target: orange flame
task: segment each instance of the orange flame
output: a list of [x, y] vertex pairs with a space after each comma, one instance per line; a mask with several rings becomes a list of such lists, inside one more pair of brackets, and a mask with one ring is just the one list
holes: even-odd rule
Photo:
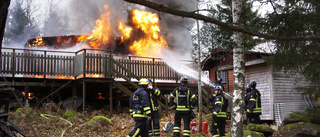
[[104, 45], [108, 44], [110, 35], [111, 34], [111, 30], [110, 25], [111, 27], [110, 18], [110, 12], [108, 9], [108, 5], [104, 5], [104, 7], [106, 11], [104, 14], [100, 15], [100, 18], [95, 22], [96, 24], [95, 28], [92, 31], [92, 35], [88, 37], [87, 35], [83, 35], [77, 39], [79, 40], [77, 41], [81, 42], [86, 40], [90, 40], [89, 43], [94, 49], [100, 48], [103, 44]]
[[[121, 32], [122, 36], [123, 34], [125, 38], [126, 39], [130, 38], [130, 36], [132, 29], [131, 27], [126, 26], [121, 22], [119, 22], [119, 27], [118, 28]], [[121, 37], [122, 39], [124, 38], [122, 37]]]
[[45, 47], [45, 44], [41, 35], [41, 33], [38, 35], [40, 35], [38, 39], [37, 37], [34, 41], [28, 41], [27, 44], [29, 47], [34, 46], [32, 47], [36, 47], [40, 46]]
[[[157, 57], [157, 54], [161, 54], [161, 47], [168, 47], [163, 35], [160, 34], [160, 25], [158, 16], [155, 13], [134, 9], [131, 12], [131, 16], [130, 27], [124, 23], [120, 21], [117, 22], [117, 28], [112, 28], [111, 21], [117, 21], [110, 19], [110, 12], [108, 9], [108, 5], [104, 5], [105, 12], [99, 16], [101, 17], [95, 21], [95, 27], [92, 31], [92, 35], [82, 35], [75, 40], [73, 39], [69, 39], [58, 37], [56, 41], [57, 41], [57, 45], [61, 44], [68, 48], [68, 43], [78, 43], [82, 42], [86, 43], [92, 47], [92, 48], [97, 49], [102, 48], [102, 46], [107, 46], [112, 43], [112, 40], [117, 39], [114, 34], [119, 34], [121, 37], [121, 44], [124, 40], [128, 40], [129, 47], [130, 53], [138, 56], [142, 56]], [[40, 34], [40, 38], [37, 38], [34, 43], [38, 46], [46, 46]], [[57, 46], [56, 48], [61, 48], [61, 46]], [[29, 46], [32, 45], [30, 42]]]
[[161, 47], [168, 47], [166, 42], [163, 37], [164, 36], [159, 35], [160, 31], [159, 19], [157, 15], [153, 13], [144, 11], [136, 10], [136, 9], [132, 11], [133, 16], [132, 21], [136, 28], [141, 30], [145, 33], [145, 37], [137, 41], [134, 41], [133, 45], [131, 45], [129, 49], [134, 52], [135, 52], [136, 55], [143, 56], [150, 56], [154, 57], [155, 55], [153, 54], [160, 54], [161, 52]]

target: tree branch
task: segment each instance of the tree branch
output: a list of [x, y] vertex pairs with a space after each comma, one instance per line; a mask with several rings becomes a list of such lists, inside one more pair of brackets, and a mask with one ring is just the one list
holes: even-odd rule
[[195, 13], [194, 11], [190, 12], [173, 9], [165, 6], [161, 4], [157, 4], [153, 2], [151, 2], [147, 0], [123, 0], [125, 1], [145, 6], [155, 10], [167, 13], [178, 16], [196, 19], [197, 20], [201, 20], [205, 22], [209, 22], [225, 28], [244, 33], [252, 36], [256, 36], [269, 40], [277, 40], [296, 41], [305, 41], [320, 40], [320, 36], [306, 36], [302, 37], [294, 36], [278, 36], [265, 34], [251, 30], [250, 29], [239, 26], [226, 23], [219, 20]]

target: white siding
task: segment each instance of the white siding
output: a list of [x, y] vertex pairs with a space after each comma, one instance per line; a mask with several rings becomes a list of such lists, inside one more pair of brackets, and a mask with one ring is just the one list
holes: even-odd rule
[[295, 90], [296, 87], [306, 86], [310, 84], [310, 82], [306, 81], [305, 77], [302, 75], [298, 73], [294, 73], [290, 72], [285, 73], [283, 70], [279, 70], [273, 69], [273, 74], [272, 72], [273, 78], [273, 84], [274, 88], [273, 92], [274, 100], [274, 111], [275, 121], [277, 125], [281, 125], [284, 116], [290, 113], [302, 110], [307, 107], [307, 104], [303, 97], [299, 91]]
[[274, 103], [285, 103], [296, 102], [300, 102], [305, 105], [305, 101], [303, 97], [299, 91], [295, 90], [296, 87], [306, 86], [310, 84], [310, 82], [306, 81], [306, 80], [303, 75], [302, 75], [298, 73], [291, 73], [289, 72], [285, 74], [283, 70], [279, 70], [273, 69], [273, 74], [272, 72], [273, 77], [274, 95]]
[[272, 83], [272, 78], [271, 67], [269, 66], [265, 63], [262, 64], [254, 65], [246, 67], [245, 76], [245, 82], [246, 84], [250, 83], [251, 80], [255, 80], [257, 82], [257, 86], [256, 88], [260, 91], [261, 95], [261, 101], [262, 115], [260, 116], [261, 120], [272, 120], [274, 119], [273, 112], [273, 108]]

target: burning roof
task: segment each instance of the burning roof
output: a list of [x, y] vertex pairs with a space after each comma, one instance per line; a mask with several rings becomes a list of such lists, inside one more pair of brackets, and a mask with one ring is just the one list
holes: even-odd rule
[[[105, 12], [101, 14], [99, 19], [95, 21], [95, 26], [90, 35], [87, 34], [83, 35], [59, 36], [55, 37], [42, 37], [28, 40], [25, 46], [36, 47], [52, 47], [56, 49], [63, 48], [68, 48], [82, 42], [90, 46], [94, 49], [109, 49], [113, 50], [117, 49], [117, 46], [121, 47], [122, 50], [118, 50], [115, 52], [127, 52], [134, 55], [143, 56], [148, 56], [157, 57], [157, 54], [161, 54], [161, 49], [168, 47], [167, 43], [163, 35], [160, 34], [161, 30], [158, 16], [154, 13], [140, 10], [136, 9], [131, 10], [129, 14], [128, 19], [126, 22], [117, 21], [110, 18], [110, 12], [107, 5], [105, 5]], [[111, 27], [111, 23], [116, 23], [118, 27], [114, 28]]]

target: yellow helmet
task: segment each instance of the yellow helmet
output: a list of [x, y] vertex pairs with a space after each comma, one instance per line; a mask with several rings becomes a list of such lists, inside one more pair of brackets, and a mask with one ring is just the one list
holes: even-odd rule
[[148, 83], [149, 83], [147, 79], [143, 78], [139, 80], [139, 85], [148, 85]]

